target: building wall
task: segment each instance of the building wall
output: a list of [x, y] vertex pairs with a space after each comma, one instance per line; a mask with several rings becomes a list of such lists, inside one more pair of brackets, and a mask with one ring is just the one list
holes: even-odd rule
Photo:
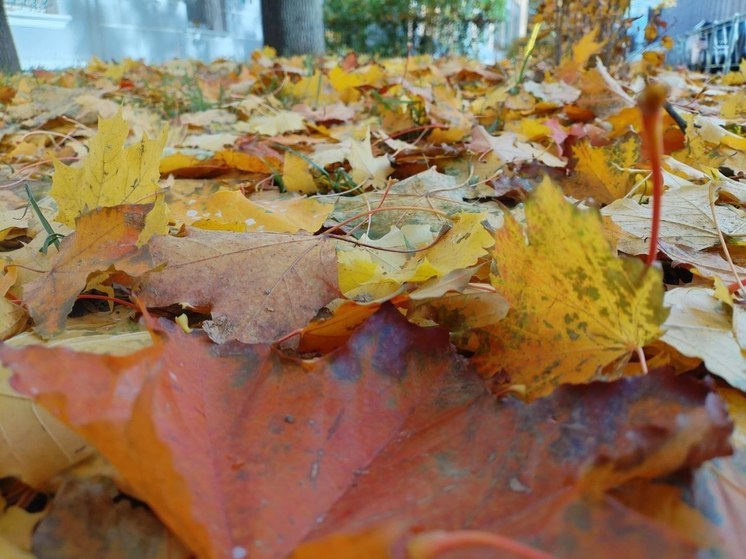
[[125, 57], [144, 59], [147, 63], [159, 63], [170, 59], [188, 57], [209, 61], [219, 57], [245, 58], [262, 43], [260, 0], [224, 0], [226, 31], [216, 31], [197, 26], [189, 20], [186, 0], [57, 0], [49, 4], [45, 13], [15, 5], [23, 2], [6, 2], [8, 18], [23, 69], [36, 67], [59, 68], [87, 63], [94, 55], [106, 60], [120, 60]]

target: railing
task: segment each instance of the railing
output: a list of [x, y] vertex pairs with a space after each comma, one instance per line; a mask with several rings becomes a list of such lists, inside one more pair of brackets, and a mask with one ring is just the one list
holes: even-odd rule
[[7, 9], [12, 10], [21, 10], [39, 12], [46, 12], [48, 5], [48, 0], [4, 0], [4, 3]]
[[737, 67], [743, 57], [746, 57], [746, 16], [738, 14], [727, 20], [719, 22], [702, 22], [692, 31], [686, 35], [686, 45], [688, 64], [690, 68], [707, 72], [719, 70], [725, 72], [729, 71], [732, 67]]

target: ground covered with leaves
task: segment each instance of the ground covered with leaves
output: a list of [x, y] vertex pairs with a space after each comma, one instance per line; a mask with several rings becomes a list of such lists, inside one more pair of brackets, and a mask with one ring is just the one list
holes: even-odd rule
[[[466, 59], [282, 59], [259, 51], [247, 63], [175, 61], [161, 66], [93, 61], [87, 68], [7, 77], [0, 87], [0, 245], [4, 266], [0, 284], [0, 376], [0, 557], [140, 559], [549, 557], [738, 557], [746, 547], [746, 377], [744, 289], [746, 246], [746, 68], [720, 77], [656, 70], [655, 82], [666, 84], [670, 113], [651, 113], [635, 99], [647, 86], [635, 67], [609, 70], [591, 58], [602, 47], [589, 36], [557, 67], [484, 66]], [[663, 187], [655, 264], [648, 257], [655, 185]]]

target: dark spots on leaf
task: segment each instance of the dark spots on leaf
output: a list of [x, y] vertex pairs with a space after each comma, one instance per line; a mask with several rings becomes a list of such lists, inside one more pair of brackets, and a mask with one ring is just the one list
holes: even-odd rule
[[593, 286], [585, 289], [585, 295], [592, 299], [592, 300], [597, 301], [600, 299], [600, 293], [597, 287]]
[[338, 359], [334, 361], [330, 364], [331, 371], [335, 378], [342, 381], [356, 382], [361, 377], [363, 373], [360, 360], [353, 357], [352, 355], [347, 354], [345, 355], [340, 355]]

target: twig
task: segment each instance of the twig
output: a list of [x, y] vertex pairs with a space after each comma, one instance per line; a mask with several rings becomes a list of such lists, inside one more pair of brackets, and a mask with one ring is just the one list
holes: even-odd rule
[[515, 540], [495, 533], [473, 530], [460, 530], [451, 532], [441, 531], [435, 531], [417, 535], [412, 538], [408, 544], [410, 555], [422, 559], [432, 559], [447, 552], [468, 547], [487, 547], [527, 559], [556, 559], [554, 556]]
[[736, 280], [737, 290], [740, 290], [742, 297], [746, 298], [746, 290], [735, 266], [726, 243], [720, 227], [718, 221], [715, 204], [715, 184], [711, 181], [708, 188], [708, 199], [713, 220], [721, 245], [730, 268]]

